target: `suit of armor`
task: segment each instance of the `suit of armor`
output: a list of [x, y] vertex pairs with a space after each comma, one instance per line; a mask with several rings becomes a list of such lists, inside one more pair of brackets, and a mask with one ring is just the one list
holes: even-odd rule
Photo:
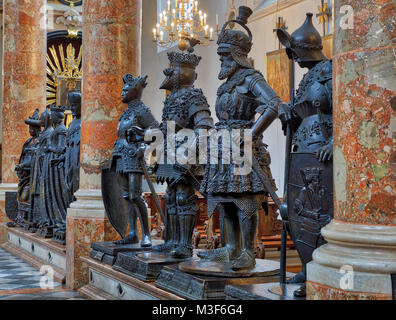
[[[198, 209], [197, 200], [192, 180], [199, 176], [200, 165], [190, 165], [182, 166], [175, 161], [175, 165], [169, 161], [169, 146], [166, 140], [175, 138], [168, 131], [167, 122], [173, 122], [175, 127], [175, 134], [182, 129], [191, 129], [198, 133], [198, 129], [210, 129], [214, 126], [210, 114], [210, 109], [202, 90], [192, 87], [195, 80], [195, 69], [201, 58], [193, 54], [186, 54], [171, 52], [168, 56], [172, 67], [163, 71], [167, 77], [161, 87], [171, 91], [164, 104], [162, 122], [160, 127], [165, 137], [164, 159], [165, 163], [159, 164], [156, 171], [157, 182], [168, 183], [165, 200], [167, 217], [165, 236], [165, 244], [153, 248], [153, 250], [170, 253], [175, 257], [184, 258], [192, 256], [192, 237], [196, 219], [196, 213]], [[181, 143], [176, 143], [175, 149], [179, 147]]]
[[[227, 130], [230, 134], [236, 130], [252, 129], [253, 133], [252, 156], [256, 159], [261, 169], [268, 178], [272, 189], [277, 190], [270, 169], [270, 156], [262, 139], [262, 134], [255, 129], [255, 115], [258, 113], [262, 114], [269, 108], [277, 109], [281, 101], [274, 91], [269, 87], [261, 73], [254, 69], [246, 58], [252, 47], [252, 37], [250, 31], [246, 26], [247, 20], [253, 11], [246, 7], [240, 7], [240, 15], [236, 21], [247, 31], [248, 35], [241, 31], [226, 29], [231, 20], [225, 24], [218, 41], [219, 46], [218, 51], [222, 65], [219, 76], [219, 80], [227, 80], [219, 88], [217, 93], [216, 112], [220, 122], [216, 123], [216, 130]], [[267, 202], [268, 191], [260, 179], [257, 171], [252, 170], [247, 174], [242, 174], [236, 170], [240, 165], [236, 163], [223, 163], [222, 152], [220, 152], [218, 164], [207, 164], [205, 177], [200, 191], [208, 194], [208, 216], [218, 206], [224, 214], [224, 224], [222, 228], [225, 235], [226, 246], [221, 248], [197, 254], [201, 258], [219, 262], [232, 262], [232, 270], [251, 269], [255, 266], [254, 242], [257, 226], [257, 216], [259, 208]], [[231, 145], [234, 141], [230, 139], [227, 143]], [[218, 149], [222, 150], [221, 144]]]
[[277, 29], [277, 35], [282, 44], [286, 47], [286, 51], [290, 59], [294, 59], [302, 68], [308, 68], [309, 70], [300, 83], [296, 95], [288, 105], [284, 104], [277, 109], [272, 109], [259, 118], [257, 126], [263, 132], [278, 115], [288, 139], [287, 143], [290, 147], [286, 159], [286, 188], [282, 210], [282, 215], [302, 261], [302, 271], [290, 280], [289, 283], [302, 283], [301, 287], [294, 292], [295, 297], [305, 297], [306, 264], [312, 260], [312, 252], [324, 242], [319, 230], [333, 218], [332, 195], [333, 176], [332, 171], [333, 139], [332, 134], [332, 60], [327, 60], [322, 51], [322, 43], [321, 36], [312, 24], [312, 14], [308, 13], [303, 25], [290, 35], [283, 29]]
[[[131, 74], [127, 74], [123, 77], [124, 85], [122, 96], [122, 101], [129, 106], [120, 117], [117, 132], [118, 137], [114, 144], [112, 159], [112, 169], [118, 173], [118, 181], [123, 193], [123, 197], [127, 203], [127, 212], [130, 230], [128, 235], [122, 234], [122, 240], [114, 242], [117, 244], [129, 244], [138, 243], [137, 219], [139, 218], [142, 226], [143, 236], [141, 243], [142, 248], [151, 246], [151, 240], [148, 219], [148, 214], [146, 204], [142, 196], [142, 185], [143, 171], [141, 160], [146, 145], [144, 141], [145, 132], [150, 129], [157, 128], [159, 125], [152, 114], [150, 110], [141, 100], [142, 93], [147, 84], [146, 82], [147, 76], [134, 78]], [[108, 206], [110, 215], [110, 206]]]

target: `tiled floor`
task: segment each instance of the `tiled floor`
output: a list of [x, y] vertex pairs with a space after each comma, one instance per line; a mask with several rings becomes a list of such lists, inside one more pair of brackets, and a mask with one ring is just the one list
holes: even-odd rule
[[50, 289], [48, 287], [48, 283], [40, 272], [27, 264], [22, 260], [16, 257], [10, 253], [0, 248], [0, 300], [78, 300], [83, 299], [77, 292], [69, 290], [63, 287], [58, 282], [54, 281]]

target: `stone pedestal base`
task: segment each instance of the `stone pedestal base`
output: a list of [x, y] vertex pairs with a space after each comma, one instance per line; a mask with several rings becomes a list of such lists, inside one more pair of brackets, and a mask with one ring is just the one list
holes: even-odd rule
[[151, 283], [144, 282], [113, 269], [107, 265], [99, 262], [90, 258], [82, 258], [82, 261], [89, 267], [89, 283], [80, 289], [79, 288], [79, 293], [85, 297], [95, 300], [182, 300], [182, 298], [167, 292], [156, 287]]
[[322, 233], [328, 243], [315, 250], [313, 256], [313, 261], [307, 265], [307, 299], [335, 300], [340, 299], [392, 299], [392, 295], [395, 288], [392, 284], [392, 275], [396, 274], [396, 226], [391, 226], [352, 224], [333, 220], [329, 225], [322, 229]]
[[240, 285], [229, 285], [225, 287], [225, 291], [226, 300], [306, 300], [303, 298], [295, 298], [293, 295], [294, 291], [299, 288], [302, 284], [292, 284], [282, 285], [282, 286], [278, 283], [266, 283], [264, 284]]
[[148, 282], [155, 281], [159, 275], [163, 267], [177, 264], [181, 262], [186, 261], [186, 259], [175, 259], [169, 255], [153, 252], [136, 253], [119, 253], [116, 261], [113, 267], [114, 269], [127, 274], [140, 280]]
[[66, 224], [67, 270], [66, 286], [71, 289], [77, 289], [88, 283], [88, 267], [80, 258], [89, 255], [92, 242], [120, 240], [120, 237], [105, 216], [105, 211], [100, 190], [79, 190], [74, 196], [78, 199], [69, 207]]
[[8, 234], [8, 242], [2, 245], [4, 249], [12, 253], [23, 260], [30, 265], [39, 270], [42, 266], [46, 265], [52, 267], [55, 280], [61, 283], [64, 283], [66, 279], [66, 247], [58, 244], [50, 239], [44, 239], [21, 228], [10, 228], [6, 227]]
[[226, 296], [224, 290], [227, 285], [252, 284], [271, 282], [276, 281], [279, 277], [279, 263], [272, 261], [270, 262], [277, 265], [276, 271], [272, 273], [268, 272], [268, 276], [256, 277], [220, 277], [200, 275], [183, 272], [178, 265], [168, 266], [163, 268], [155, 284], [157, 287], [176, 294], [184, 298], [194, 300], [208, 300], [225, 299]]
[[[116, 261], [118, 253], [138, 253], [144, 251], [148, 252], [151, 251], [151, 247], [141, 247], [140, 243], [123, 245], [117, 245], [110, 241], [108, 242], [95, 242], [91, 244], [91, 248], [90, 257], [94, 259], [109, 265], [112, 266]], [[152, 240], [152, 246], [159, 245], [164, 242], [161, 240]]]
[[5, 206], [5, 193], [8, 192], [13, 192], [17, 191], [18, 185], [16, 184], [11, 184], [1, 183], [0, 186], [0, 244], [6, 242], [7, 242], [7, 236], [6, 223], [10, 221], [7, 217], [6, 215]]

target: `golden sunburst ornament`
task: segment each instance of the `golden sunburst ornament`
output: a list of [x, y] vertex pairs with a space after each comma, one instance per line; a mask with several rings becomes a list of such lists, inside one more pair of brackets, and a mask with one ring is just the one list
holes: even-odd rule
[[[77, 56], [76, 54], [76, 50], [71, 43], [66, 48], [66, 57], [62, 43], [56, 47], [55, 45], [50, 47], [46, 58], [47, 62], [47, 106], [53, 103], [59, 105], [68, 107], [67, 93], [81, 89], [82, 70], [81, 62], [82, 58], [82, 52], [81, 47]], [[66, 109], [66, 126], [72, 121], [71, 111]]]

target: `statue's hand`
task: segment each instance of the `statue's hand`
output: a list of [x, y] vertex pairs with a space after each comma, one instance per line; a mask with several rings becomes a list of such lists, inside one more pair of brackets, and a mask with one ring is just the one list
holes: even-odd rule
[[144, 156], [145, 151], [146, 147], [145, 146], [141, 146], [136, 150], [135, 155], [136, 155], [138, 159], [142, 159]]
[[283, 103], [279, 105], [278, 114], [280, 119], [282, 123], [282, 129], [285, 135], [286, 135], [287, 127], [289, 123], [290, 123], [292, 119], [291, 110], [289, 104]]
[[326, 145], [322, 147], [319, 148], [315, 153], [318, 160], [322, 162], [329, 161], [332, 159], [333, 155], [333, 143], [331, 142]]

